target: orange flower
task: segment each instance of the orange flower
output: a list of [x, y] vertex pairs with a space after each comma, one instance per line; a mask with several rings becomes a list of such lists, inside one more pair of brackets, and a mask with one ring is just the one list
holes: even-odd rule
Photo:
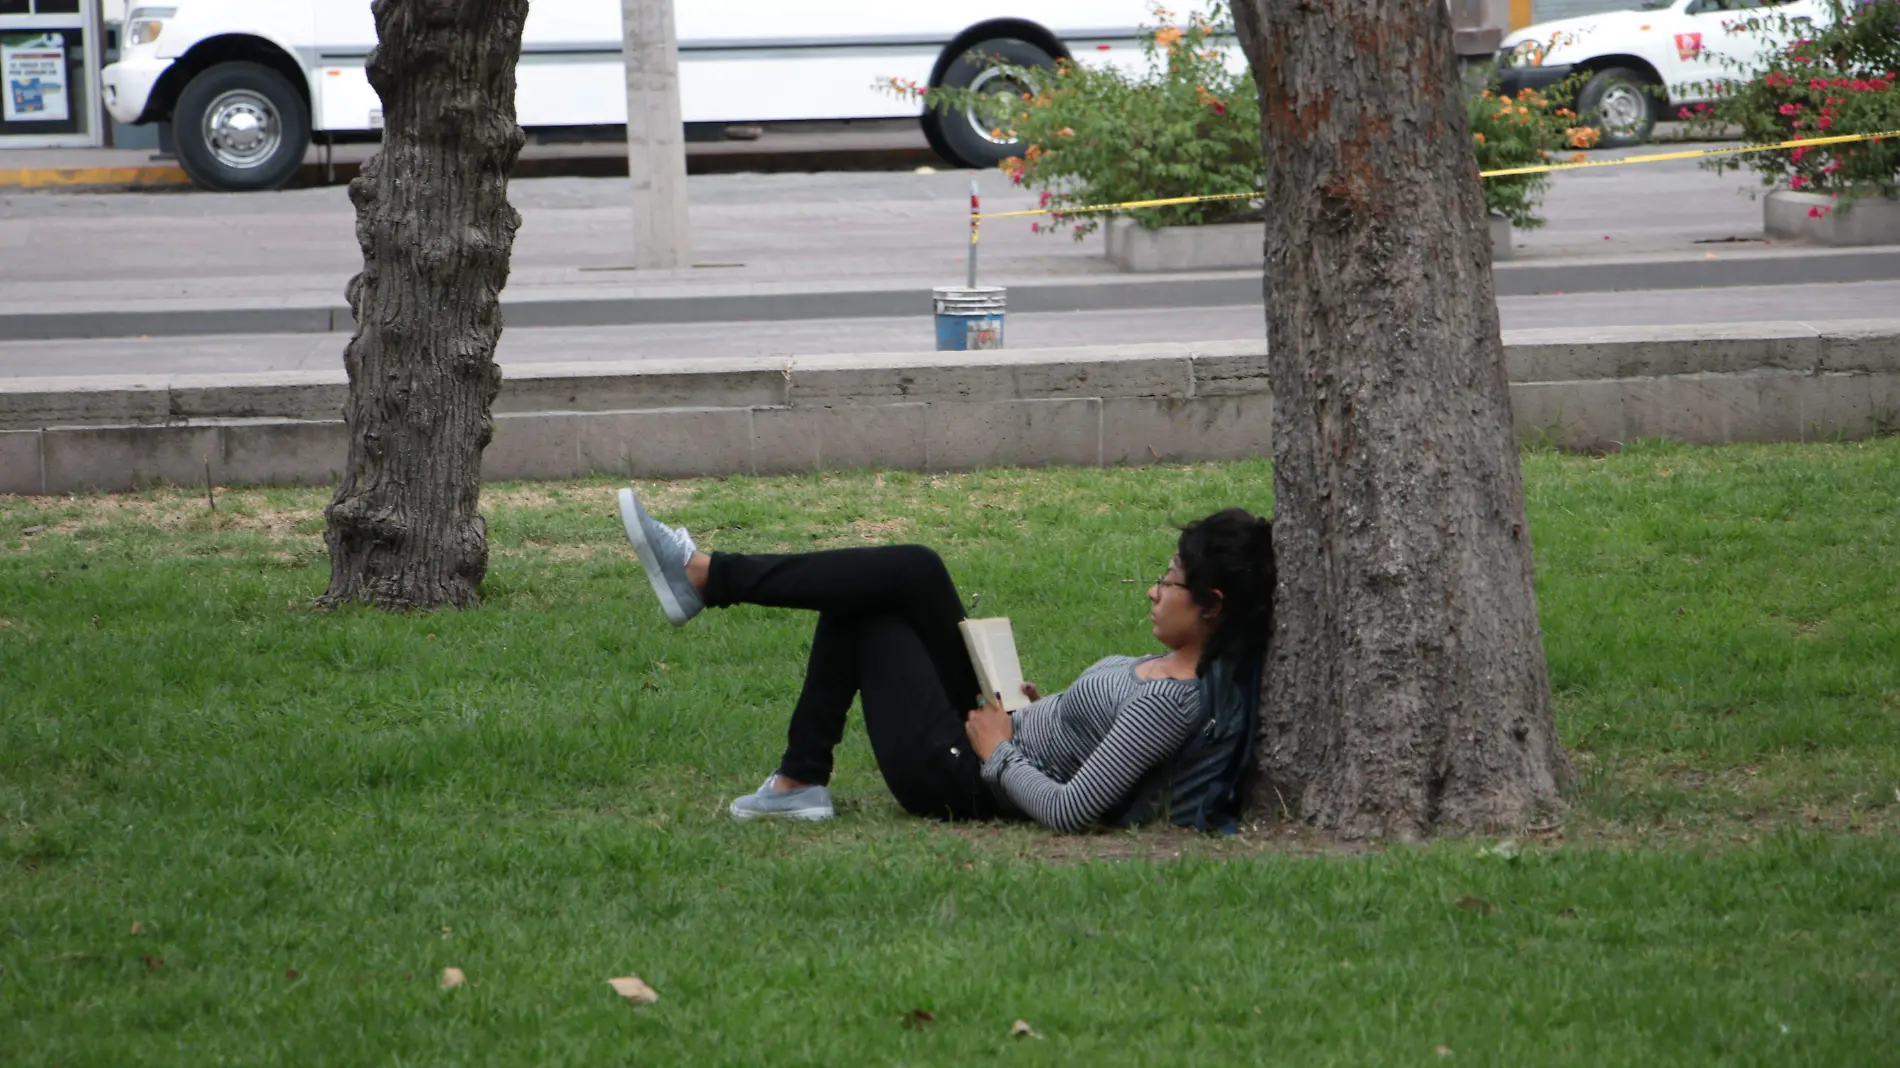
[[1177, 27], [1167, 26], [1156, 31], [1155, 38], [1156, 44], [1161, 47], [1170, 49], [1184, 38], [1184, 32]]
[[1481, 144], [1486, 143], [1486, 139], [1485, 134], [1481, 132], [1476, 132], [1473, 136], [1476, 143]]

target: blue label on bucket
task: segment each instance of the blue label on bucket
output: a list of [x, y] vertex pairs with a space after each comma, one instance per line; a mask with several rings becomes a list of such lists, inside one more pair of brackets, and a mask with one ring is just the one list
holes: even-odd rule
[[995, 350], [1004, 348], [1004, 316], [1000, 313], [974, 316], [942, 314], [936, 315], [937, 351], [962, 351]]

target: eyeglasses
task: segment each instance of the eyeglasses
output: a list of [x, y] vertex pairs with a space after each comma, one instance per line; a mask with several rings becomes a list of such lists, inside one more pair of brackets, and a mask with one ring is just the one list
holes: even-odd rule
[[1168, 577], [1168, 573], [1164, 573], [1154, 581], [1153, 586], [1165, 589], [1171, 587], [1185, 589], [1189, 588], [1187, 583], [1180, 581], [1176, 581], [1172, 580]]

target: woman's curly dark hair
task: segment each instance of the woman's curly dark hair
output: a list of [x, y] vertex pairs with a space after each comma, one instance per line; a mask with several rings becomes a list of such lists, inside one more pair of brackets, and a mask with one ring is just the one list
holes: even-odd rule
[[1198, 607], [1221, 612], [1200, 656], [1197, 672], [1204, 675], [1215, 660], [1233, 651], [1248, 656], [1264, 649], [1272, 630], [1276, 565], [1272, 537], [1272, 522], [1239, 508], [1229, 508], [1182, 526], [1177, 553], [1190, 596]]

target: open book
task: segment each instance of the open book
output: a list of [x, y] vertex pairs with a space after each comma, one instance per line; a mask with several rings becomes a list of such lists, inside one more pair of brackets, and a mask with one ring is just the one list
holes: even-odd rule
[[1023, 691], [1023, 677], [1010, 623], [1007, 617], [962, 620], [958, 625], [964, 639], [982, 691], [993, 698], [1000, 693], [1000, 704], [1006, 711], [1013, 712], [1029, 704], [1030, 700]]

